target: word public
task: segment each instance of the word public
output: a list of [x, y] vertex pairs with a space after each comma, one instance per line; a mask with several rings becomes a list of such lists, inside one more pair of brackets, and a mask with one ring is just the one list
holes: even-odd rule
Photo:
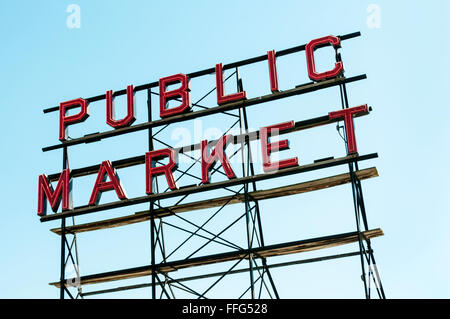
[[[160, 118], [165, 118], [191, 111], [189, 77], [184, 74], [177, 74], [159, 79]], [[46, 207], [48, 202], [53, 211], [57, 212], [61, 202], [63, 212], [72, 209], [70, 200], [72, 184], [70, 169], [66, 169], [61, 172], [55, 189], [45, 174], [40, 175], [38, 179], [38, 201], [37, 214], [41, 216], [46, 215]], [[178, 154], [174, 149], [167, 148], [145, 152], [146, 194], [154, 194], [153, 180], [155, 176], [164, 175], [171, 190], [178, 189], [173, 173], [178, 164]], [[267, 172], [298, 166], [298, 157], [272, 162], [270, 158], [271, 153], [289, 148], [289, 143], [287, 139], [276, 142], [270, 142], [270, 136], [294, 128], [294, 120], [258, 129], [261, 146], [263, 170]], [[201, 141], [201, 175], [203, 184], [210, 183], [210, 171], [219, 160], [227, 177], [231, 180], [236, 177], [225, 152], [226, 148], [233, 140], [233, 135], [226, 135], [217, 140], [213, 148], [207, 140]], [[98, 205], [103, 192], [114, 190], [120, 200], [126, 200], [127, 196], [117, 174], [110, 161], [106, 160], [101, 163], [98, 173], [89, 201], [89, 206]], [[313, 81], [322, 81], [340, 76], [344, 71], [342, 61], [336, 62], [333, 69], [318, 73], [315, 68], [314, 53], [316, 49], [326, 45], [331, 45], [335, 48], [340, 48], [340, 38], [333, 36], [326, 36], [309, 42], [305, 47], [308, 76]], [[59, 141], [66, 141], [68, 126], [85, 121], [89, 116], [88, 102], [84, 99], [80, 98], [60, 103], [59, 110]], [[134, 86], [128, 85], [126, 91], [127, 115], [121, 119], [114, 119], [114, 93], [111, 89], [106, 92], [106, 123], [115, 129], [132, 125], [135, 119]], [[357, 152], [353, 121], [354, 115], [368, 111], [367, 105], [328, 112], [329, 119], [340, 119], [344, 121], [348, 146], [347, 150], [349, 154]], [[221, 105], [247, 99], [245, 91], [228, 94], [224, 92], [222, 63], [215, 65], [217, 104]], [[277, 77], [276, 54], [273, 50], [267, 52], [269, 72], [270, 89], [274, 93], [279, 91]], [[182, 102], [177, 106], [168, 108], [168, 102], [175, 99]], [[69, 116], [66, 111], [79, 107], [79, 112]], [[168, 159], [167, 164], [156, 166], [156, 162], [162, 159]], [[168, 90], [168, 85], [181, 84], [177, 89]]]

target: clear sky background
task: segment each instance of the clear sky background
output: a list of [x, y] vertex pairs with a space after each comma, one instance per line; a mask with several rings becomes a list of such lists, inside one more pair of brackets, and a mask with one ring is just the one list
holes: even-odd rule
[[[176, 73], [187, 73], [212, 67], [219, 62], [227, 63], [306, 43], [312, 39], [330, 34], [339, 35], [360, 31], [363, 36], [343, 42], [341, 51], [347, 76], [367, 74], [368, 79], [348, 86], [351, 107], [366, 103], [374, 107], [371, 115], [355, 120], [360, 154], [378, 152], [379, 158], [360, 165], [364, 167], [377, 166], [380, 177], [363, 182], [370, 227], [383, 229], [385, 236], [372, 241], [387, 298], [450, 298], [449, 169], [450, 152], [448, 146], [450, 112], [447, 103], [449, 60], [449, 19], [450, 5], [448, 1], [225, 1], [0, 1], [0, 102], [2, 121], [0, 136], [1, 151], [0, 291], [0, 298], [57, 298], [60, 292], [47, 284], [59, 279], [59, 237], [48, 230], [58, 226], [58, 222], [41, 223], [36, 215], [38, 174], [61, 172], [62, 151], [42, 152], [42, 147], [58, 143], [58, 113], [44, 115], [41, 110], [66, 100], [103, 94], [107, 89], [120, 90], [129, 84], [140, 85]], [[350, 185], [262, 203], [263, 221], [269, 244], [355, 230]], [[297, 266], [272, 271], [283, 298], [360, 298], [364, 296], [358, 257]], [[148, 223], [79, 235], [81, 275], [143, 265], [150, 263]], [[322, 91], [249, 108], [250, 127], [255, 128], [290, 120], [297, 121], [323, 115], [340, 107], [338, 88]], [[146, 134], [142, 132], [70, 149], [71, 169], [141, 154], [146, 151]], [[279, 156], [298, 156], [301, 163], [306, 164], [323, 157], [344, 155], [344, 148], [332, 124], [328, 127], [290, 134], [292, 149]], [[280, 87], [286, 89], [308, 81], [304, 53], [279, 59]], [[250, 98], [269, 93], [266, 63], [242, 69], [244, 86]], [[89, 120], [70, 129], [71, 137], [106, 130], [103, 103], [93, 105]], [[121, 171], [121, 178], [130, 197], [143, 195], [143, 167]], [[95, 176], [74, 185], [75, 206], [87, 204]], [[78, 4], [81, 10], [80, 28], [69, 28], [66, 23], [69, 4]], [[191, 84], [194, 100], [215, 86], [211, 76]], [[329, 68], [333, 52], [323, 48], [318, 54], [319, 68]], [[81, 222], [132, 213], [127, 209], [76, 219]], [[218, 115], [201, 121], [202, 128], [222, 128], [226, 125]], [[151, 297], [148, 288], [103, 297]], [[145, 121], [145, 96], [137, 94], [138, 122]], [[378, 28], [368, 22], [372, 2], [380, 11]], [[173, 144], [182, 143], [172, 128], [161, 137]], [[299, 182], [316, 175], [283, 178], [278, 184]], [[193, 133], [200, 123], [191, 121], [177, 126]], [[243, 226], [228, 235], [234, 240], [246, 233]], [[235, 297], [225, 289], [214, 293], [216, 297]], [[168, 243], [185, 237], [167, 232]], [[115, 200], [114, 194], [104, 194], [102, 202]], [[271, 187], [271, 183], [260, 183], [260, 189]], [[198, 142], [200, 137], [194, 135], [191, 142]]]

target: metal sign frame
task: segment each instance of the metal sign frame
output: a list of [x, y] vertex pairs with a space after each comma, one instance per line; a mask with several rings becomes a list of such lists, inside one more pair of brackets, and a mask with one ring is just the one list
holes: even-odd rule
[[[119, 128], [109, 131], [85, 135], [43, 148], [43, 152], [59, 149], [63, 151], [63, 170], [69, 169], [68, 148], [74, 145], [96, 142], [108, 138], [143, 130], [148, 131], [148, 150], [153, 151], [155, 142], [172, 147], [155, 136], [173, 124], [215, 114], [233, 117], [235, 121], [229, 130], [238, 125], [241, 135], [233, 136], [232, 143], [241, 146], [232, 156], [242, 155], [242, 177], [207, 184], [203, 184], [200, 178], [188, 172], [199, 159], [192, 157], [189, 152], [200, 149], [200, 143], [174, 149], [177, 153], [191, 158], [195, 162], [186, 170], [177, 169], [181, 176], [186, 175], [200, 180], [198, 184], [175, 190], [167, 190], [144, 196], [104, 204], [80, 206], [57, 213], [39, 217], [42, 222], [61, 219], [61, 227], [51, 230], [61, 236], [60, 280], [51, 284], [60, 289], [60, 298], [76, 298], [151, 286], [152, 298], [158, 298], [156, 287], [160, 287], [160, 297], [175, 298], [172, 287], [183, 290], [199, 298], [206, 298], [209, 291], [228, 275], [249, 272], [250, 282], [248, 288], [239, 297], [249, 294], [251, 298], [261, 297], [263, 289], [273, 298], [280, 298], [270, 269], [274, 268], [353, 256], [360, 256], [365, 298], [372, 298], [371, 285], [375, 285], [376, 296], [385, 298], [370, 239], [383, 235], [381, 229], [369, 229], [362, 188], [361, 181], [378, 175], [376, 168], [359, 169], [359, 162], [376, 158], [376, 153], [364, 155], [353, 153], [341, 158], [329, 158], [318, 160], [310, 164], [286, 168], [270, 174], [255, 174], [249, 141], [260, 139], [260, 131], [249, 132], [246, 108], [254, 105], [337, 86], [340, 90], [342, 109], [349, 109], [346, 85], [366, 78], [365, 74], [346, 78], [343, 74], [335, 74], [332, 78], [317, 82], [306, 83], [284, 91], [277, 91], [272, 87], [272, 94], [228, 103], [208, 108], [198, 103], [215, 90], [211, 90], [191, 106], [201, 110], [153, 120], [151, 113], [151, 96], [159, 94], [151, 90], [160, 86], [158, 81], [130, 88], [135, 92], [145, 90], [147, 94], [148, 119], [145, 123]], [[259, 201], [277, 197], [288, 196], [350, 183], [351, 185], [356, 225], [354, 232], [272, 245], [265, 245], [261, 219]], [[77, 237], [78, 233], [132, 224], [140, 222], [150, 222], [151, 261], [149, 265], [83, 276], [79, 272]], [[189, 222], [181, 213], [204, 208], [215, 209], [214, 217], [226, 206], [243, 202], [246, 211], [218, 233], [209, 232], [204, 225], [189, 223], [198, 229], [194, 232], [163, 221], [168, 216], [175, 216]], [[207, 241], [204, 245], [182, 260], [167, 261], [171, 254], [165, 251], [163, 229], [165, 225], [177, 227], [191, 235], [174, 250], [182, 248], [191, 237], [201, 237]], [[348, 173], [265, 190], [258, 190], [256, 182], [270, 179], [343, 165], [348, 167]], [[267, 258], [344, 245], [353, 242], [358, 243], [359, 251], [281, 263], [269, 263]], [[130, 206], [142, 203], [149, 203], [148, 210], [125, 216], [82, 224], [75, 224], [75, 216], [121, 207]], [[280, 51], [224, 65], [222, 70], [235, 70], [224, 82], [235, 76], [238, 92], [244, 92], [242, 80], [239, 75], [239, 67], [305, 50], [308, 44]], [[175, 279], [171, 272], [178, 269], [219, 263], [233, 260], [233, 265], [222, 271]], [[151, 275], [151, 282], [108, 289], [83, 292], [83, 285], [100, 283]], [[247, 247], [241, 247], [223, 238], [221, 234], [244, 217], [247, 225]], [[284, 134], [313, 127], [341, 122], [343, 118], [331, 118], [328, 114], [317, 118], [295, 122], [291, 128], [279, 133]], [[226, 190], [230, 195], [185, 203], [190, 194], [219, 189]], [[110, 164], [116, 169], [145, 164], [145, 157], [142, 155], [114, 161]], [[213, 242], [233, 250], [220, 253], [193, 257], [200, 249]], [[98, 173], [100, 164], [86, 167], [70, 169], [70, 179]], [[218, 277], [205, 291], [197, 291], [188, 285], [189, 281]], [[88, 103], [127, 94], [128, 89], [87, 98]], [[76, 270], [76, 284], [66, 278], [66, 269], [71, 262]], [[214, 67], [188, 74], [189, 79], [216, 72]], [[163, 206], [160, 201], [167, 198], [180, 198], [175, 205]], [[360, 36], [358, 32], [336, 37], [343, 41]], [[60, 172], [48, 176], [49, 182], [59, 180]], [[336, 48], [336, 65], [342, 65], [341, 57]], [[59, 111], [59, 107], [45, 108], [44, 113]], [[219, 167], [213, 169], [211, 174], [224, 174]], [[249, 262], [245, 268], [236, 267], [245, 259]], [[69, 291], [70, 286], [77, 289], [76, 296]], [[355, 117], [369, 114], [371, 107], [366, 112], [358, 113]], [[232, 190], [232, 186], [240, 186], [239, 191]], [[319, 43], [316, 47], [323, 47], [328, 43]], [[72, 220], [72, 225], [67, 225], [67, 220]], [[210, 143], [215, 146], [218, 139]], [[349, 143], [345, 140], [346, 149]]]

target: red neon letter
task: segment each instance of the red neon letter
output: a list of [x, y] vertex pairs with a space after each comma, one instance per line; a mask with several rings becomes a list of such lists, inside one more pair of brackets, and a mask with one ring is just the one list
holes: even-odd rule
[[280, 142], [270, 143], [269, 140], [272, 131], [278, 132], [286, 130], [294, 127], [294, 122], [290, 121], [266, 127], [262, 127], [260, 130], [260, 137], [262, 150], [263, 168], [264, 172], [268, 172], [289, 167], [298, 165], [298, 157], [282, 160], [278, 162], [270, 162], [270, 156], [271, 152], [284, 150], [289, 148], [289, 143], [287, 139], [279, 141]]
[[[59, 109], [60, 113], [59, 118], [59, 140], [64, 141], [66, 140], [66, 130], [67, 126], [73, 124], [81, 122], [85, 120], [89, 116], [89, 112], [88, 105], [87, 101], [81, 98], [76, 99], [60, 103]], [[80, 112], [77, 114], [69, 116], [66, 116], [66, 111], [73, 108], [80, 106]]]
[[354, 131], [353, 116], [355, 114], [368, 112], [368, 108], [367, 104], [356, 107], [350, 108], [339, 110], [340, 111], [329, 112], [329, 119], [344, 118], [345, 127], [347, 143], [347, 153], [349, 154], [356, 153], [357, 151], [355, 133]]
[[[110, 161], [103, 161], [100, 166], [97, 178], [89, 201], [89, 205], [96, 205], [99, 203], [101, 196], [104, 191], [115, 190], [118, 197], [122, 200], [127, 199], [116, 172], [111, 165]], [[106, 181], [107, 177], [109, 177], [111, 181]]]
[[126, 126], [130, 126], [136, 119], [134, 115], [135, 113], [135, 107], [134, 98], [133, 85], [128, 85], [126, 90], [127, 94], [127, 113], [126, 117], [120, 120], [114, 120], [114, 115], [115, 111], [114, 102], [113, 91], [109, 89], [106, 93], [106, 123], [114, 128], [118, 128]]
[[[172, 149], [167, 148], [165, 149], [158, 150], [147, 152], [145, 155], [146, 184], [146, 193], [150, 195], [153, 193], [153, 176], [161, 175], [164, 174], [166, 178], [168, 185], [171, 190], [174, 190], [178, 188], [172, 173], [177, 167], [177, 152]], [[155, 167], [156, 161], [161, 159], [165, 157], [169, 157], [169, 163], [161, 166]]]
[[269, 72], [270, 80], [270, 84], [272, 93], [279, 92], [278, 85], [277, 73], [276, 62], [276, 58], [275, 51], [273, 50], [267, 52], [268, 58]]
[[226, 155], [224, 151], [227, 146], [231, 141], [233, 135], [226, 135], [220, 138], [215, 147], [209, 156], [209, 148], [207, 139], [201, 142], [201, 155], [202, 163], [201, 161], [202, 169], [202, 183], [209, 183], [210, 178], [209, 174], [209, 170], [214, 166], [217, 160], [220, 160], [223, 168], [228, 178], [231, 179], [236, 177], [234, 171], [233, 171]]
[[[190, 92], [189, 84], [189, 80], [187, 75], [181, 74], [178, 74], [159, 79], [160, 110], [160, 117], [162, 118], [175, 115], [190, 110], [190, 99], [189, 90]], [[179, 106], [168, 109], [166, 104], [171, 100], [177, 99], [177, 98], [181, 97], [182, 102]], [[166, 91], [166, 87], [169, 85], [177, 83], [177, 82], [181, 82], [181, 86], [177, 89], [170, 91]]]
[[328, 79], [333, 78], [339, 75], [344, 71], [342, 62], [335, 63], [335, 68], [329, 71], [326, 71], [321, 73], [317, 73], [315, 69], [314, 54], [314, 50], [327, 44], [331, 44], [335, 48], [340, 48], [340, 39], [332, 35], [312, 40], [307, 44], [305, 49], [306, 53], [308, 73], [310, 79], [314, 81], [319, 81]]
[[231, 102], [239, 100], [246, 99], [246, 91], [234, 93], [233, 94], [225, 95], [223, 83], [223, 76], [222, 63], [215, 65], [216, 82], [217, 100], [217, 104], [220, 105]]
[[69, 176], [70, 172], [68, 168], [61, 173], [55, 190], [54, 191], [45, 174], [39, 175], [38, 188], [38, 212], [37, 214], [41, 216], [46, 215], [46, 202], [44, 197], [46, 197], [50, 204], [52, 209], [56, 214], [62, 197], [62, 210], [64, 211], [69, 209], [71, 182]]

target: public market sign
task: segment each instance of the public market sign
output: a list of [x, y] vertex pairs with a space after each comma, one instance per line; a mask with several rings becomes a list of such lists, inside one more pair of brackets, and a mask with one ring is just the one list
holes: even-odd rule
[[[271, 93], [263, 97], [249, 99], [245, 91], [225, 93], [223, 76], [224, 66], [220, 63], [216, 64], [213, 70], [215, 73], [217, 106], [210, 109], [193, 112], [190, 97], [190, 76], [182, 73], [161, 78], [153, 86], [159, 88], [159, 119], [141, 124], [133, 125], [136, 119], [134, 95], [138, 88], [131, 85], [126, 87], [126, 102], [126, 116], [120, 119], [114, 117], [114, 99], [118, 94], [109, 89], [100, 99], [105, 99], [106, 115], [106, 123], [113, 129], [88, 138], [71, 140], [67, 140], [67, 127], [86, 121], [89, 116], [89, 99], [79, 98], [59, 103], [59, 136], [60, 144], [43, 150], [57, 149], [88, 141], [127, 133], [168, 123], [172, 123], [242, 107], [335, 85], [341, 84], [338, 80], [343, 79], [344, 67], [342, 60], [335, 62], [332, 69], [322, 72], [316, 70], [314, 58], [314, 50], [330, 45], [336, 49], [340, 48], [342, 38], [330, 35], [313, 40], [295, 50], [305, 50], [308, 75], [313, 82], [307, 85], [284, 91], [279, 90], [276, 57], [290, 52], [267, 51], [267, 55], [255, 58], [255, 61], [267, 60], [269, 74], [267, 83]], [[347, 155], [356, 154], [357, 150], [353, 119], [356, 116], [367, 114], [369, 110], [367, 104], [355, 107], [332, 110], [324, 117], [297, 122], [289, 121], [262, 127], [257, 131], [240, 136], [226, 135], [214, 141], [203, 140], [197, 146], [201, 151], [201, 169], [198, 173], [204, 185], [214, 184], [209, 173], [216, 163], [220, 162], [228, 179], [232, 180], [237, 178], [225, 150], [230, 143], [236, 143], [245, 139], [259, 139], [261, 146], [262, 167], [265, 174], [299, 166], [298, 157], [288, 158], [277, 161], [271, 160], [271, 154], [288, 149], [289, 143], [287, 139], [272, 143], [269, 137], [338, 121], [344, 121], [347, 144]], [[60, 172], [55, 189], [50, 180], [44, 173], [38, 177], [38, 201], [37, 214], [43, 218], [48, 217], [46, 207], [48, 203], [55, 214], [62, 203], [62, 214], [75, 210], [71, 205], [72, 171], [68, 168]], [[161, 175], [165, 177], [171, 191], [179, 190], [173, 174], [178, 164], [178, 150], [170, 148], [151, 150], [145, 153], [145, 193], [149, 196], [156, 195], [153, 183], [154, 177]], [[118, 174], [110, 161], [105, 159], [99, 166], [96, 180], [92, 187], [92, 192], [83, 211], [88, 212], [98, 211], [100, 197], [103, 192], [114, 191], [118, 199], [118, 203], [133, 203], [132, 199], [128, 199], [124, 187], [120, 182]], [[169, 101], [179, 101], [179, 105], [169, 107]], [[68, 115], [68, 110], [77, 110], [76, 114]], [[160, 165], [156, 162], [163, 159], [168, 163]], [[176, 89], [167, 89], [174, 85], [178, 85]], [[103, 204], [106, 209], [113, 206]]]

